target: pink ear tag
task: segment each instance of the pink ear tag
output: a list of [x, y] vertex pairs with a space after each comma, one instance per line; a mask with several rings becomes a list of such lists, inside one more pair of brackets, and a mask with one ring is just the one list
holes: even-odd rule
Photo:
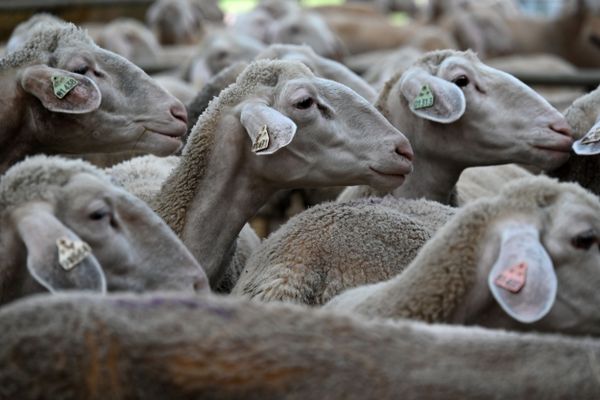
[[512, 293], [518, 293], [524, 287], [526, 283], [527, 271], [527, 265], [524, 261], [520, 263], [501, 272], [494, 280], [495, 285], [502, 288], [507, 290]]

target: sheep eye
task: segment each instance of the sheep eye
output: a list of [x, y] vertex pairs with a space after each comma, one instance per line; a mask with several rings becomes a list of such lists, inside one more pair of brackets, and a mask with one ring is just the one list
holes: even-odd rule
[[583, 232], [572, 238], [571, 242], [572, 246], [577, 249], [586, 250], [590, 249], [594, 244], [598, 243], [598, 239], [597, 234], [595, 230], [591, 229], [591, 230]]
[[102, 220], [110, 214], [110, 211], [107, 209], [100, 209], [91, 213], [89, 216], [90, 219], [96, 221]]
[[302, 110], [310, 108], [314, 103], [314, 100], [310, 97], [307, 98], [295, 104], [295, 107]]
[[89, 71], [89, 67], [86, 65], [79, 67], [73, 70], [74, 73], [84, 75]]
[[459, 87], [466, 87], [470, 82], [469, 78], [465, 75], [461, 75], [458, 77], [451, 81]]

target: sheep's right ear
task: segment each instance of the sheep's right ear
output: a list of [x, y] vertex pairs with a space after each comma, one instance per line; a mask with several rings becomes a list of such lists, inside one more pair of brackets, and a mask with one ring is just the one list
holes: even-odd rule
[[405, 99], [408, 101], [410, 110], [419, 117], [436, 122], [448, 124], [456, 121], [464, 114], [466, 107], [466, 102], [464, 94], [460, 88], [454, 84], [443, 79], [434, 76], [420, 69], [415, 69], [407, 71], [402, 77], [400, 84], [400, 90]]
[[84, 242], [73, 232], [61, 223], [53, 214], [48, 204], [39, 202], [27, 204], [14, 211], [12, 215], [13, 219], [16, 223], [17, 231], [27, 250], [27, 268], [32, 277], [51, 292], [73, 289], [98, 291], [102, 293], [106, 293], [106, 280], [100, 265], [91, 252], [88, 245]]
[[295, 123], [291, 119], [263, 103], [257, 102], [249, 102], [244, 105], [241, 111], [240, 121], [249, 135], [252, 142], [252, 151], [259, 155], [265, 155], [272, 154], [289, 144], [294, 138], [297, 128]]
[[598, 120], [582, 138], [574, 142], [572, 148], [575, 153], [579, 155], [594, 155], [600, 153], [600, 117]]
[[23, 89], [39, 99], [44, 107], [53, 112], [76, 114], [87, 113], [95, 110], [99, 108], [101, 103], [101, 93], [98, 87], [94, 81], [85, 76], [60, 69], [52, 68], [45, 65], [34, 65], [25, 68], [21, 74], [20, 83]]
[[513, 318], [524, 323], [532, 323], [544, 317], [551, 309], [555, 301], [557, 290], [557, 279], [552, 261], [539, 239], [539, 230], [533, 225], [520, 223], [507, 226], [502, 230], [499, 255], [488, 276], [488, 285], [495, 299], [505, 311]]

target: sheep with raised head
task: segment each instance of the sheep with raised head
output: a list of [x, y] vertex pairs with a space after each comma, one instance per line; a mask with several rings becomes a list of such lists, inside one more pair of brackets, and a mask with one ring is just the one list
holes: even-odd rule
[[600, 334], [600, 314], [596, 308], [600, 275], [597, 269], [600, 258], [598, 247], [600, 240], [600, 201], [596, 196], [573, 183], [560, 183], [545, 177], [534, 177], [521, 180], [507, 186], [498, 196], [480, 200], [464, 207], [426, 244], [406, 270], [390, 280], [348, 290], [330, 301], [326, 308], [347, 311], [369, 317], [410, 318], [433, 322], [444, 322], [479, 325], [496, 328], [545, 331], [596, 335]]
[[0, 365], [0, 397], [28, 400], [42, 397], [69, 399], [178, 399], [197, 398], [238, 399], [392, 399], [519, 399], [542, 398], [550, 400], [569, 398], [588, 399], [600, 397], [597, 369], [600, 345], [596, 339], [556, 335], [522, 334], [497, 330], [426, 324], [415, 321], [367, 321], [351, 316], [278, 304], [261, 304], [211, 296], [195, 297], [163, 293], [148, 295], [119, 294], [104, 297], [81, 294], [68, 294], [30, 298], [0, 309]]
[[73, 289], [103, 291], [185, 290], [204, 289], [208, 283], [204, 272], [185, 247], [162, 220], [144, 203], [127, 192], [113, 185], [109, 176], [86, 162], [55, 157], [35, 156], [12, 166], [0, 179], [0, 305], [25, 295], [48, 290], [52, 292]]
[[140, 69], [122, 57], [97, 46], [85, 32], [71, 24], [53, 24], [47, 26], [41, 22], [25, 44], [0, 59], [0, 85], [4, 94], [0, 107], [0, 115], [3, 122], [0, 131], [0, 173], [26, 156], [37, 153], [71, 153], [118, 152], [137, 150], [163, 155], [174, 153], [182, 147], [180, 137], [186, 133], [187, 115], [184, 105], [159, 86]]
[[[411, 169], [412, 150], [406, 138], [363, 98], [344, 85], [317, 77], [302, 63], [276, 60], [259, 60], [247, 67], [237, 80], [211, 102], [192, 130], [180, 161], [151, 203], [157, 212], [182, 239], [207, 272], [213, 286], [221, 279], [229, 263], [237, 236], [244, 225], [268, 199], [280, 188], [342, 185], [348, 182], [361, 181], [388, 188], [396, 186]], [[133, 185], [128, 182], [121, 182], [127, 188]], [[373, 134], [364, 136], [366, 130]], [[222, 202], [228, 198], [227, 206]]]
[[[391, 78], [380, 93], [376, 106], [393, 125], [406, 134], [415, 150], [414, 172], [407, 178], [406, 183], [392, 192], [395, 197], [418, 198], [422, 197], [448, 204], [452, 203], [453, 189], [462, 171], [467, 167], [515, 162], [537, 166], [546, 169], [556, 168], [567, 160], [572, 142], [570, 129], [564, 117], [537, 93], [511, 75], [485, 65], [471, 52], [460, 52], [447, 50], [428, 53], [417, 61], [406, 71]], [[366, 187], [347, 188], [340, 196], [339, 201], [385, 194]]]

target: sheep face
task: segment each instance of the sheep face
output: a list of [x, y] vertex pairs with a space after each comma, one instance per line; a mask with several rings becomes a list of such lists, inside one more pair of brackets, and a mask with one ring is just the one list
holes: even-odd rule
[[[19, 72], [21, 86], [26, 93], [33, 121], [28, 121], [38, 142], [42, 144], [47, 152], [64, 152], [75, 153], [137, 150], [163, 156], [173, 153], [181, 148], [181, 137], [186, 131], [187, 114], [182, 103], [165, 91], [140, 69], [122, 57], [93, 45], [78, 42], [60, 44], [53, 53], [47, 55], [46, 59], [36, 64], [21, 68]], [[78, 84], [62, 98], [57, 98], [53, 89], [52, 80], [56, 76], [73, 79]]]
[[[14, 209], [7, 210], [2, 217], [6, 228], [0, 236], [0, 246], [3, 254], [12, 254], [2, 265], [5, 271], [18, 271], [20, 288], [11, 281], [12, 293], [3, 293], [2, 302], [24, 294], [41, 291], [40, 285], [53, 292], [68, 289], [84, 289], [100, 291], [137, 291], [165, 289], [170, 290], [203, 290], [208, 286], [204, 272], [185, 247], [163, 221], [151, 211], [145, 203], [126, 192], [89, 173], [77, 173], [72, 176], [65, 185], [48, 189], [53, 193], [43, 200], [30, 201]], [[61, 249], [65, 251], [66, 263], [60, 260]], [[27, 273], [24, 265], [34, 279], [23, 278]]]
[[[596, 305], [600, 300], [597, 289], [600, 284], [600, 204], [594, 199], [569, 190], [564, 190], [543, 207], [526, 212], [507, 210], [504, 216], [493, 223], [488, 235], [485, 239], [478, 272], [478, 284], [470, 295], [467, 308], [475, 312], [470, 322], [487, 326], [523, 330], [531, 330], [596, 335], [600, 333], [600, 317]], [[514, 279], [506, 286], [507, 279]], [[479, 301], [472, 301], [479, 296]]]
[[[571, 131], [563, 116], [538, 94], [511, 75], [484, 65], [471, 53], [445, 55], [441, 52], [434, 52], [425, 56], [412, 67], [392, 86], [385, 104], [379, 105], [387, 110], [394, 125], [409, 135], [409, 140], [422, 151], [421, 157], [429, 159], [444, 159], [448, 165], [461, 170], [467, 167], [515, 162], [537, 166], [546, 169], [556, 168], [567, 160], [572, 142]], [[433, 97], [431, 106], [417, 107], [416, 99], [423, 88], [429, 88]], [[419, 132], [423, 134], [410, 136], [411, 132]], [[408, 113], [393, 111], [409, 109]]]
[[264, 99], [248, 101], [239, 106], [241, 122], [250, 136], [253, 146], [258, 143], [261, 135], [269, 138], [264, 148], [253, 149], [256, 155], [265, 155], [265, 157], [250, 157], [252, 167], [266, 182], [276, 182], [283, 187], [298, 187], [328, 185], [346, 185], [361, 182], [377, 187], [392, 188], [400, 185], [411, 170], [412, 149], [404, 136], [399, 132], [363, 98], [345, 86], [333, 81], [312, 77], [300, 77], [280, 82], [274, 90], [271, 107], [264, 105]]

